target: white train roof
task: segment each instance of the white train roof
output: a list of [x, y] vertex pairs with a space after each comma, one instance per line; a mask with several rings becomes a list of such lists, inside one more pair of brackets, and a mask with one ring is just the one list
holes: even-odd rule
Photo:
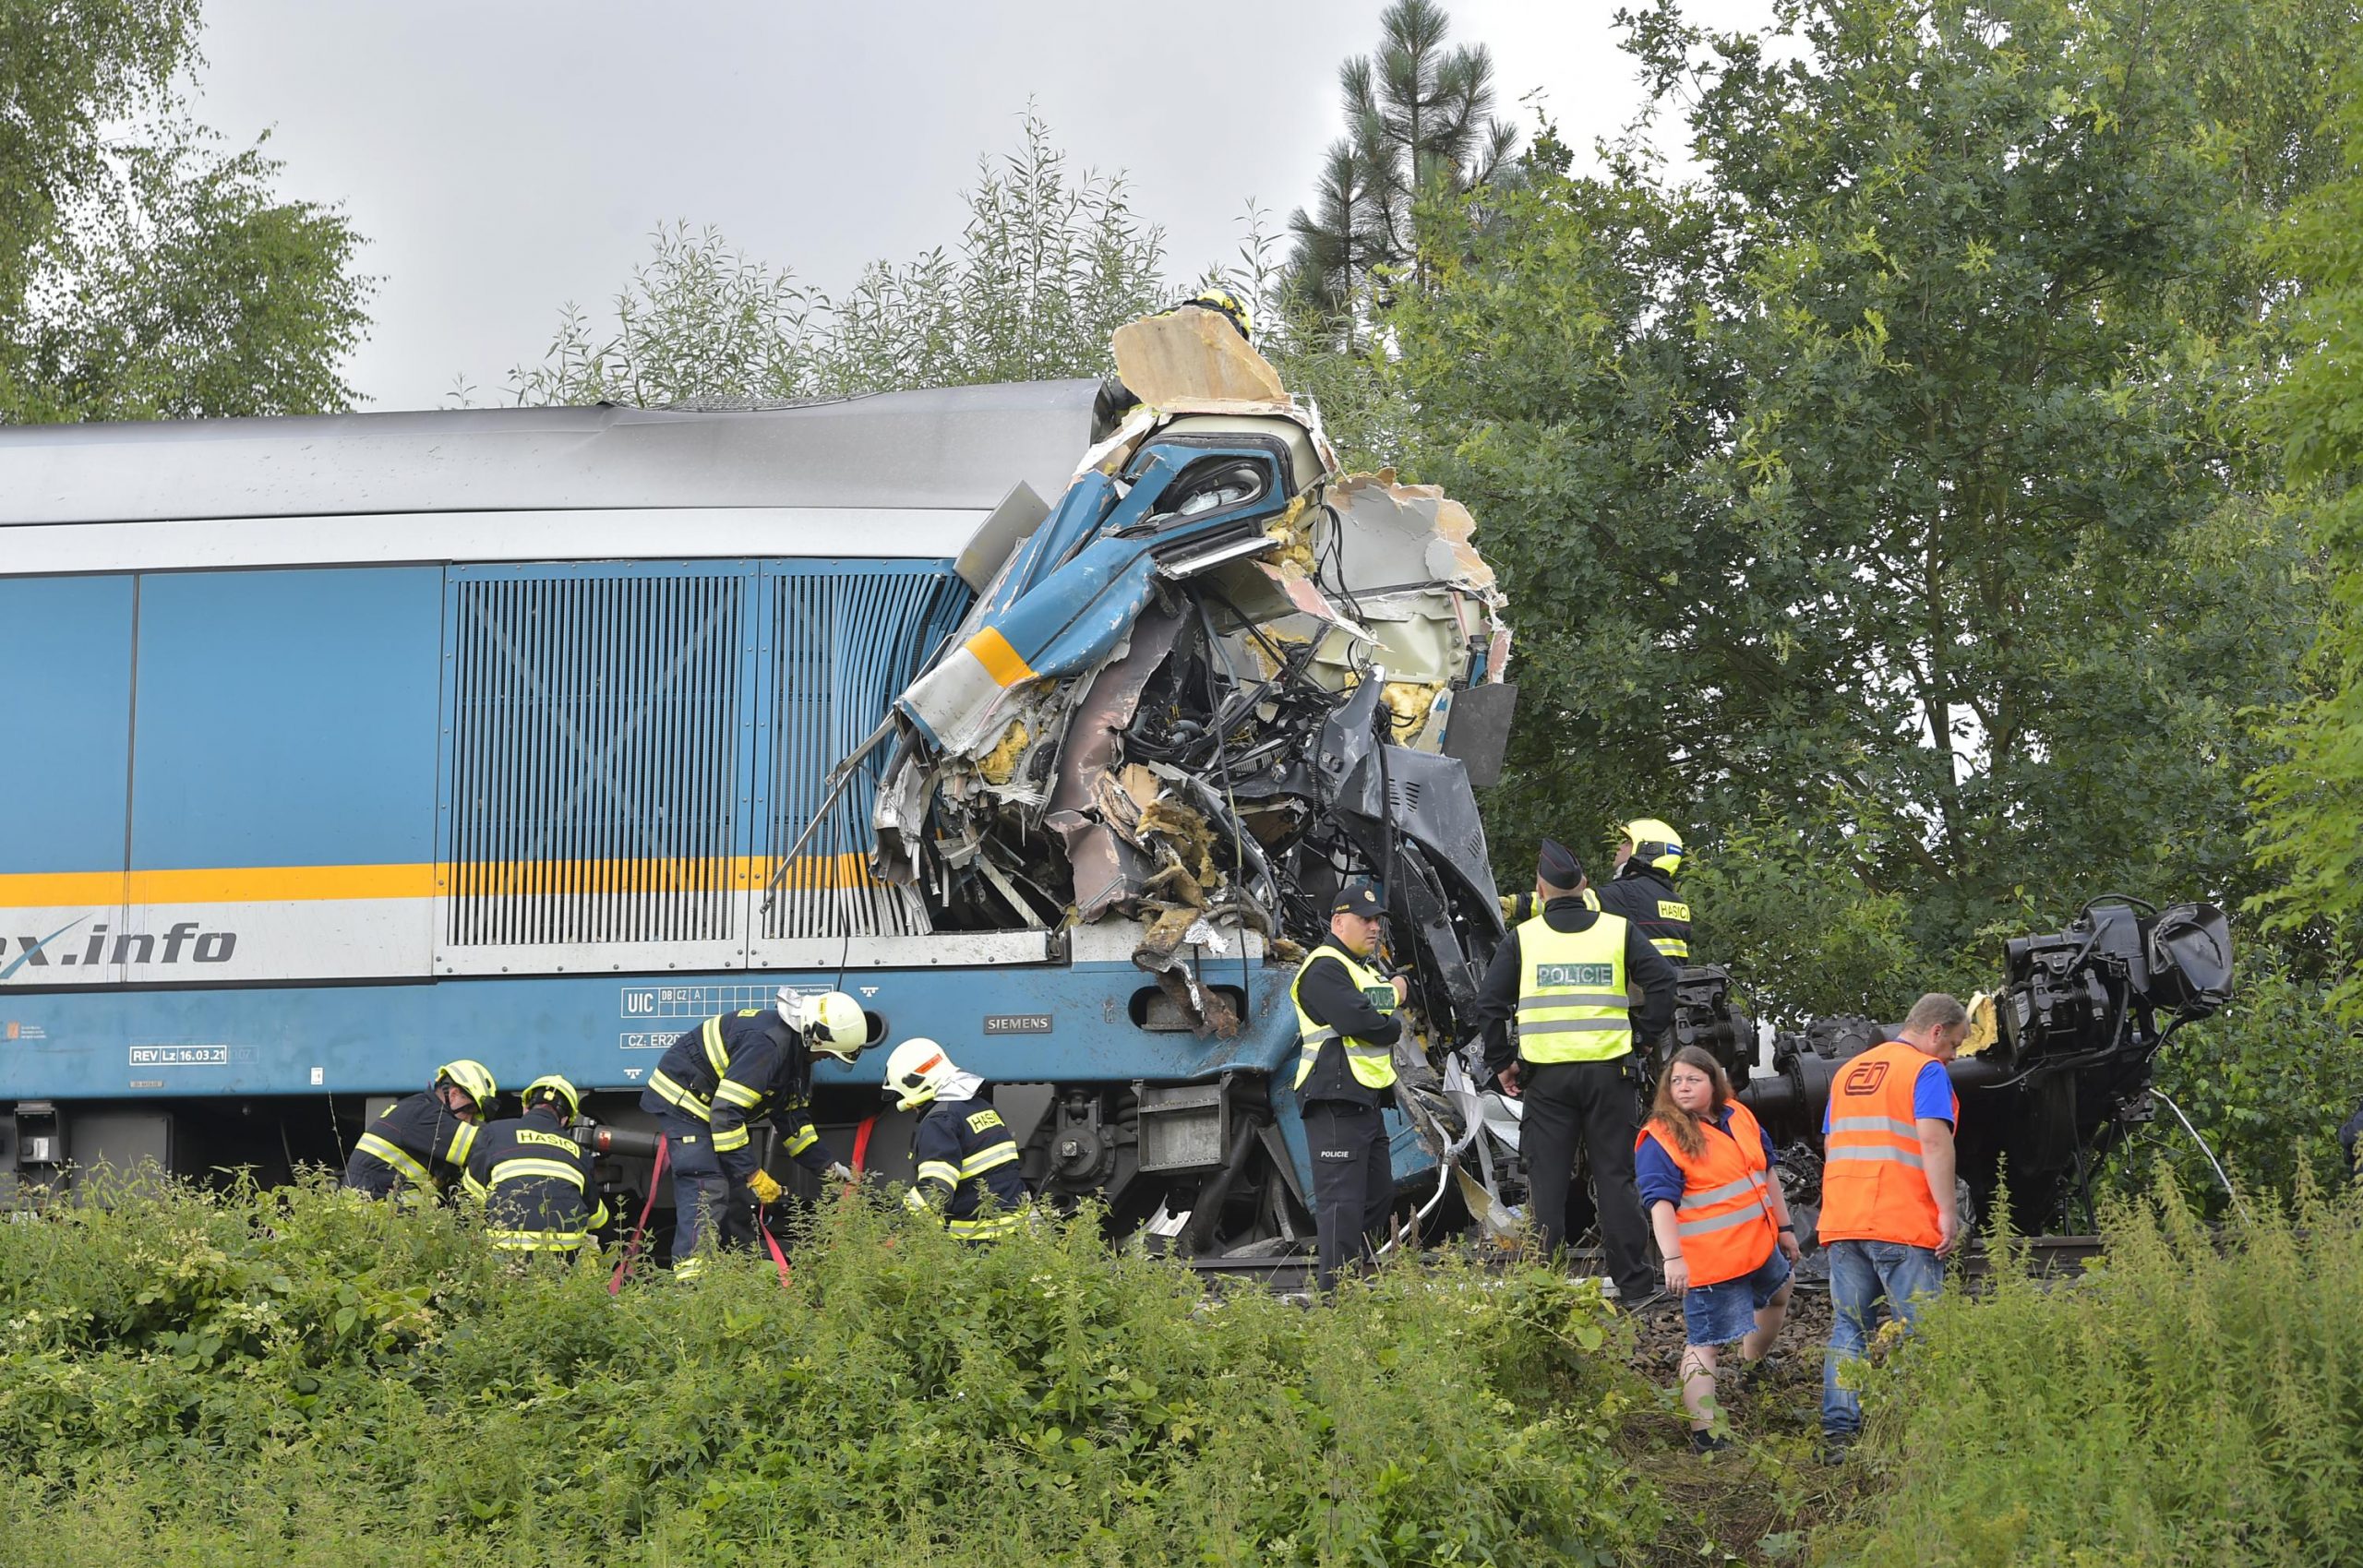
[[779, 407], [700, 411], [587, 407], [0, 427], [0, 574], [309, 564], [762, 556], [953, 557], [1019, 482], [1055, 500], [1088, 442], [1095, 381], [1080, 379], [898, 392]]

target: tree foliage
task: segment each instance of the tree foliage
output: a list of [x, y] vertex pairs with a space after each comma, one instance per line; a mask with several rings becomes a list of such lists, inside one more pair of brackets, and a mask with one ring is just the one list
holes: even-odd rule
[[[1703, 884], [1750, 906], [1701, 912], [1710, 929], [1789, 933], [1752, 976], [1779, 1013], [1825, 999], [1828, 962], [1864, 964], [1838, 989], [1858, 996], [1864, 977], [1956, 970], [1997, 930], [2055, 922], [2101, 890], [2179, 897], [2252, 891], [2241, 778], [2272, 755], [2254, 712], [2287, 696], [2316, 592], [2288, 510], [2269, 503], [2272, 466], [2237, 413], [2273, 352], [2261, 229], [2323, 162], [2287, 90], [2243, 100], [2228, 83], [2314, 72], [2351, 18], [2345, 3], [1799, 0], [1781, 6], [1780, 38], [1702, 36], [1669, 3], [1631, 21], [1630, 46], [1666, 100], [1685, 102], [1698, 177], [1676, 185], [1627, 147], [1604, 177], [1580, 177], [1547, 136], [1528, 158], [1525, 186], [1486, 195], [1487, 221], [1452, 224], [1425, 293], [1405, 293], [1389, 317], [1421, 472], [1470, 502], [1521, 615], [1520, 724], [1492, 820], [1505, 858], [1547, 831], [1589, 844], [1640, 810], [1700, 830]], [[1801, 928], [1782, 880], [1749, 867], [1810, 868], [1813, 897], [1850, 908]]]
[[[2328, 942], [2350, 959], [2358, 916], [2363, 916], [2363, 401], [2353, 370], [2363, 349], [2363, 55], [2345, 71], [2333, 129], [2345, 152], [2337, 175], [2298, 206], [2278, 245], [2302, 284], [2293, 331], [2305, 349], [2261, 406], [2263, 427], [2286, 444], [2290, 485], [2285, 501], [2303, 517], [2328, 571], [2330, 603], [2309, 658], [2313, 687], [2286, 709], [2282, 732], [2289, 755], [2258, 773], [2260, 858], [2281, 877], [2256, 900], [2274, 928]], [[2363, 1009], [2363, 990], [2350, 977], [2340, 996], [2350, 1013]]]
[[1040, 117], [1028, 114], [1018, 150], [999, 160], [981, 160], [960, 242], [901, 264], [874, 261], [841, 297], [802, 286], [790, 271], [746, 256], [714, 230], [675, 225], [656, 232], [654, 254], [614, 301], [614, 322], [601, 325], [570, 305], [543, 363], [513, 369], [508, 391], [515, 402], [661, 404], [717, 398], [779, 400], [925, 387], [1101, 375], [1113, 368], [1107, 345], [1114, 328], [1164, 304], [1164, 231], [1134, 218], [1123, 176], [1073, 170]]
[[1515, 127], [1493, 116], [1493, 64], [1484, 44], [1445, 47], [1450, 19], [1437, 0], [1394, 0], [1381, 15], [1382, 42], [1373, 54], [1349, 58], [1339, 69], [1347, 133], [1329, 147], [1311, 206], [1296, 209], [1289, 223], [1295, 241], [1289, 286], [1324, 322], [1334, 323], [1350, 348], [1358, 317], [1385, 271], [1426, 276], [1419, 224], [1435, 197], [1469, 191], [1502, 174], [1517, 140]]
[[360, 239], [337, 209], [274, 194], [279, 165], [256, 148], [231, 150], [186, 116], [174, 91], [176, 78], [195, 66], [198, 23], [195, 0], [14, 0], [0, 8], [0, 422], [311, 413], [343, 407], [354, 398], [340, 365], [366, 330], [369, 281], [353, 270]]

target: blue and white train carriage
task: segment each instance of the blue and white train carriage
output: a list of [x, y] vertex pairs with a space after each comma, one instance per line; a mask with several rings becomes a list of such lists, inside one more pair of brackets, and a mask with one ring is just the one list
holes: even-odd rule
[[[851, 829], [810, 844], [766, 896], [775, 864], [820, 805], [824, 773], [858, 743], [968, 607], [996, 539], [987, 522], [1018, 485], [1055, 497], [1089, 439], [1094, 383], [1076, 381], [905, 393], [765, 411], [528, 410], [0, 429], [0, 1169], [47, 1181], [70, 1166], [153, 1157], [180, 1172], [340, 1161], [370, 1103], [425, 1085], [440, 1060], [479, 1057], [511, 1088], [553, 1071], [592, 1089], [592, 1115], [630, 1124], [637, 1086], [674, 1035], [717, 1010], [766, 1003], [779, 984], [852, 990], [884, 1036], [932, 1035], [995, 1083], [1038, 1181], [1105, 1192], [1131, 1222], [1196, 1209], [1196, 1246], [1305, 1234], [1305, 1149], [1279, 1066], [1296, 1050], [1286, 978], [1251, 934], [1198, 955], [1198, 977], [1245, 1010], [1234, 1038], [1201, 1037], [1131, 960], [1136, 925], [938, 933], [909, 892], [873, 882]], [[842, 1155], [853, 1123], [877, 1110], [880, 1054], [822, 1073], [821, 1109]], [[907, 1158], [907, 1119], [883, 1119], [870, 1142], [873, 1167]], [[1398, 1173], [1432, 1164], [1405, 1128]], [[1251, 1154], [1282, 1180], [1230, 1182]], [[861, 780], [844, 822], [868, 822]]]

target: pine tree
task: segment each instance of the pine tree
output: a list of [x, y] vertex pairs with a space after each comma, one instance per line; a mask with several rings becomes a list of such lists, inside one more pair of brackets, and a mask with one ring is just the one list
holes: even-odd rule
[[1348, 59], [1339, 71], [1348, 132], [1329, 148], [1313, 203], [1292, 213], [1289, 224], [1294, 242], [1290, 283], [1301, 297], [1331, 322], [1350, 347], [1359, 315], [1379, 288], [1425, 282], [1415, 226], [1421, 201], [1432, 196], [1461, 193], [1494, 179], [1516, 147], [1516, 128], [1493, 117], [1493, 64], [1483, 44], [1445, 47], [1450, 19], [1436, 0], [1394, 0], [1381, 17], [1383, 41], [1374, 54]]

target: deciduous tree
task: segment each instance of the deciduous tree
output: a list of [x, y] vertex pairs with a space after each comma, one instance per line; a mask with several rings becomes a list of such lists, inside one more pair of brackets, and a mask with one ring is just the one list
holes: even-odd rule
[[337, 209], [277, 195], [278, 164], [257, 147], [233, 150], [186, 115], [174, 85], [198, 62], [196, 0], [9, 0], [0, 13], [0, 421], [18, 422], [306, 413], [342, 408], [354, 399], [341, 365], [366, 330], [370, 281], [354, 269], [360, 240]]
[[[2244, 24], [2218, 2], [1795, 0], [1776, 38], [1701, 36], [1669, 4], [1634, 21], [1633, 48], [1664, 93], [1682, 92], [1699, 175], [1673, 185], [1628, 153], [1603, 177], [1577, 177], [1547, 138], [1528, 161], [1528, 187], [1488, 194], [1489, 222], [1455, 224], [1426, 293], [1404, 294], [1390, 316], [1421, 471], [1469, 501], [1520, 612], [1522, 716], [1493, 822], [1505, 857], [1543, 832], [1598, 845], [1619, 817], [1643, 809], [1697, 829], [1707, 934], [1781, 928], [1781, 866], [1841, 878], [1878, 918], [1822, 923], [1879, 971], [1941, 972], [1997, 929], [2059, 918], [2093, 892], [2234, 895], [2253, 887], [2240, 778], [2270, 755], [2253, 711], [2285, 696], [2313, 605], [2304, 551], [2237, 408], [2273, 365], [2272, 270], [2258, 264], [2261, 228], [2321, 162], [2285, 94], [2244, 102], [2224, 82], [2314, 69], [2349, 19], [2347, 6], [2259, 4]], [[1824, 999], [1800, 968], [1843, 958], [1793, 925], [1777, 969], [1753, 976], [1793, 1011]]]

